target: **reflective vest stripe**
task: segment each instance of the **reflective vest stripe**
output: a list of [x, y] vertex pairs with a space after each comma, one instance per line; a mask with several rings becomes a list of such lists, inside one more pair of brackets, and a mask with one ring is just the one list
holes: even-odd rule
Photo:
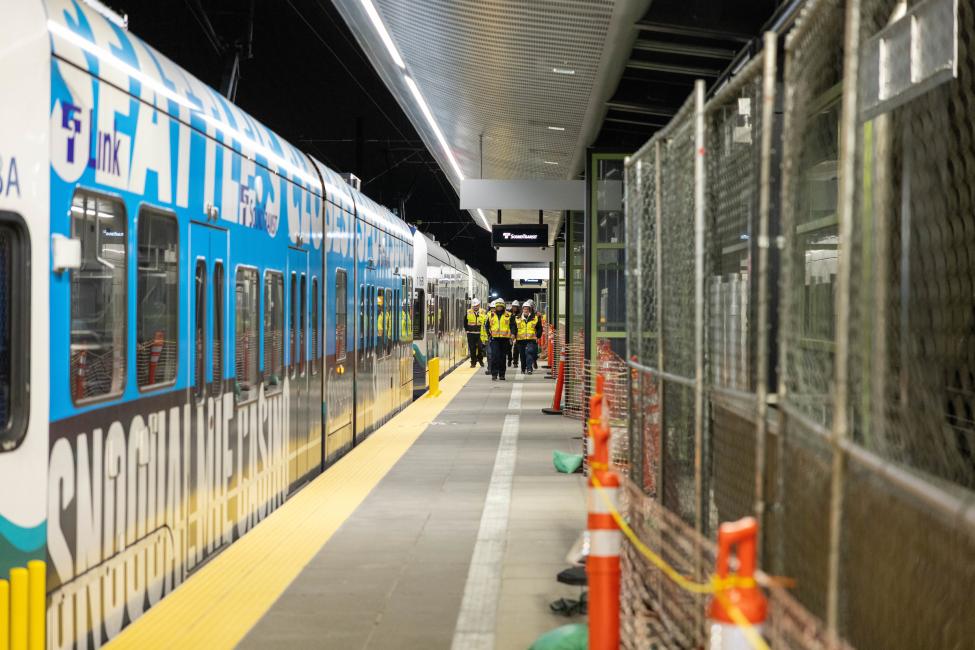
[[496, 313], [491, 313], [488, 319], [490, 332], [492, 337], [510, 337], [511, 328], [510, 327], [510, 323], [511, 315], [506, 313], [499, 318]]

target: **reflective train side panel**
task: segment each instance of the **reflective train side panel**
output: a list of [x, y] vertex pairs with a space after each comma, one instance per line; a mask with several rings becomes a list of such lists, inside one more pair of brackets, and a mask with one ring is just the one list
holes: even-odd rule
[[44, 9], [40, 3], [18, 3], [17, 7], [5, 7], [3, 29], [7, 37], [0, 51], [0, 88], [4, 88], [3, 118], [0, 122], [0, 316], [0, 579], [6, 579], [11, 568], [27, 566], [28, 561], [46, 559], [47, 476], [49, 396], [44, 378], [48, 374], [49, 322], [48, 303], [35, 297], [48, 295], [50, 237], [47, 214], [50, 208], [50, 181], [48, 100], [50, 96], [50, 43]]
[[323, 179], [327, 199], [325, 203], [325, 280], [323, 284], [325, 333], [324, 404], [323, 411], [325, 442], [325, 463], [330, 464], [352, 448], [354, 440], [354, 402], [356, 323], [357, 303], [355, 257], [355, 207], [351, 188], [334, 172], [313, 158], [315, 165]]
[[435, 357], [440, 359], [441, 377], [461, 363], [467, 357], [466, 338], [463, 329], [463, 318], [470, 298], [467, 265], [449, 253], [430, 237], [418, 231], [414, 235], [414, 268], [413, 387], [414, 396], [427, 390], [429, 384], [427, 368], [428, 359]]
[[47, 25], [53, 52], [48, 115], [50, 134], [50, 227], [52, 236], [80, 242], [80, 265], [50, 268], [49, 457], [47, 468], [48, 633], [50, 647], [100, 646], [186, 579], [201, 564], [242, 535], [321, 468], [320, 316], [312, 307], [312, 287], [322, 286], [322, 187], [307, 157], [120, 27], [84, 5], [66, 0], [49, 0]]
[[288, 496], [408, 404], [413, 392], [414, 230], [131, 34], [113, 16], [75, 0], [16, 3], [5, 15], [4, 28], [19, 34], [0, 54], [0, 85], [17, 93], [0, 120], [0, 335], [0, 458], [0, 578], [35, 559], [47, 562], [48, 644], [51, 648], [100, 647], [285, 501]]
[[401, 376], [401, 359], [407, 354], [408, 342], [401, 335], [401, 306], [408, 289], [403, 282], [412, 267], [412, 234], [406, 224], [357, 191], [353, 196], [356, 204], [355, 233], [356, 237], [355, 284], [358, 300], [356, 332], [355, 387], [355, 442], [359, 442], [410, 402], [403, 396], [403, 385], [411, 380], [409, 376]]

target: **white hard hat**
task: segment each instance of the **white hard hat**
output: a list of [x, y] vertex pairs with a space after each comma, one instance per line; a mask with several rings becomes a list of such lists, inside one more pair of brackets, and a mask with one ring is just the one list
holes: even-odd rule
[[513, 307], [515, 307], [520, 306], [520, 302], [517, 300], [515, 300], [511, 303]]
[[523, 306], [534, 307], [534, 305], [533, 300], [529, 299], [527, 300], [526, 300]]
[[496, 298], [491, 304], [492, 307], [495, 307], [499, 305], [503, 305], [505, 304], [503, 300], [500, 298]]
[[476, 298], [473, 298], [471, 302], [472, 306], [475, 307], [480, 306], [480, 300]]

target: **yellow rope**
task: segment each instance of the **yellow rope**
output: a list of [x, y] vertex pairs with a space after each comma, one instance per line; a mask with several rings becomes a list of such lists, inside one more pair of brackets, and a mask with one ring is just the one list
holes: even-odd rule
[[[650, 549], [636, 534], [623, 518], [614, 505], [593, 472], [591, 476], [592, 483], [603, 500], [613, 519], [633, 546], [670, 580], [683, 590], [696, 594], [713, 594], [728, 613], [733, 622], [740, 627], [750, 643], [755, 650], [769, 650], [769, 646], [739, 608], [728, 600], [724, 592], [732, 587], [751, 588], [757, 586], [754, 578], [733, 575], [723, 579], [715, 575], [706, 583], [696, 582], [684, 576], [659, 555]], [[592, 469], [605, 469], [605, 463], [592, 463]]]

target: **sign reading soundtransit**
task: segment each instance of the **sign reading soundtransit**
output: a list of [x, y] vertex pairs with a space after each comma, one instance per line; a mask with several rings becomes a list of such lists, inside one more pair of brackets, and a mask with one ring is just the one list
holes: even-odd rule
[[511, 224], [509, 225], [494, 225], [492, 229], [492, 245], [496, 247], [548, 247], [548, 224]]

